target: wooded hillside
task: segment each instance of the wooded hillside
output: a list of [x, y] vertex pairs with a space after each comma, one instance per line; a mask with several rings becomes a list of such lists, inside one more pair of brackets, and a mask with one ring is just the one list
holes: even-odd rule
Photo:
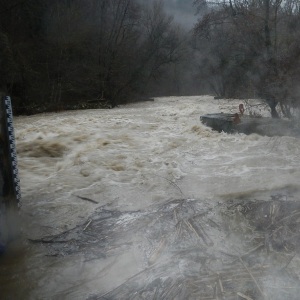
[[300, 5], [298, 0], [263, 0], [257, 1], [233, 0], [212, 2], [203, 0], [195, 0], [193, 10], [198, 13], [199, 18], [193, 30], [188, 31], [185, 27], [177, 24], [167, 12], [163, 1], [119, 0], [0, 0], [0, 91], [11, 96], [15, 113], [29, 114], [44, 111], [94, 107], [114, 107], [119, 104], [155, 96], [212, 93], [219, 97], [262, 98], [269, 104], [273, 117], [284, 116], [291, 117], [294, 107], [299, 106], [300, 52]]
[[183, 54], [182, 36], [179, 27], [173, 23], [173, 19], [165, 13], [162, 2], [156, 1], [146, 6], [132, 0], [93, 0], [89, 1], [77, 0], [25, 0], [2, 0], [0, 8], [0, 54], [1, 90], [11, 95], [17, 112], [24, 113], [47, 110], [62, 109], [71, 106], [83, 107], [101, 100], [109, 106], [113, 107], [130, 99], [148, 96], [150, 89], [152, 95], [158, 93], [162, 90], [157, 83], [161, 76], [178, 63]]
[[212, 2], [203, 0], [195, 0], [199, 11], [205, 11], [204, 15], [195, 27], [195, 31], [197, 38], [196, 47], [201, 55], [200, 63], [201, 67], [201, 77], [209, 82], [211, 87], [219, 97], [242, 97], [246, 95], [265, 99], [271, 108], [272, 117], [278, 117], [278, 109], [280, 105], [280, 112], [287, 117], [291, 117], [291, 110], [299, 104], [300, 87], [299, 83], [300, 75], [300, 2], [296, 0], [289, 0], [285, 1], [279, 0], [233, 0]]

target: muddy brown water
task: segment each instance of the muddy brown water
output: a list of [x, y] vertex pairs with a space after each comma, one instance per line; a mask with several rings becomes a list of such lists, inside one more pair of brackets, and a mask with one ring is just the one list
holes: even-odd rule
[[[293, 299], [297, 294], [299, 261], [297, 243], [297, 206], [282, 215], [275, 214], [284, 207], [279, 203], [291, 204], [300, 200], [299, 193], [290, 188], [299, 185], [299, 167], [300, 141], [292, 137], [264, 137], [257, 135], [230, 135], [215, 132], [200, 123], [199, 116], [211, 112], [234, 112], [241, 101], [215, 100], [208, 96], [190, 97], [170, 97], [157, 99], [152, 103], [139, 103], [110, 110], [75, 111], [15, 118], [15, 123], [19, 168], [22, 187], [23, 205], [21, 209], [22, 238], [15, 249], [0, 259], [0, 298], [9, 299], [227, 299], [283, 299]], [[264, 228], [269, 221], [274, 222], [270, 228]], [[272, 217], [265, 213], [271, 209]], [[262, 208], [257, 203], [266, 203]]]

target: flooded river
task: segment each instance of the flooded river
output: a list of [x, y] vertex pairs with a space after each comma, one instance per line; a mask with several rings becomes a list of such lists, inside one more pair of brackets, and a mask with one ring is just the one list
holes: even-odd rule
[[[214, 100], [211, 96], [158, 98], [151, 102], [131, 104], [111, 110], [92, 110], [74, 111], [15, 118], [14, 122], [22, 193], [23, 197], [20, 218], [22, 226], [22, 237], [11, 245], [10, 251], [0, 259], [0, 299], [223, 299], [274, 299], [274, 292], [275, 286], [290, 287], [275, 293], [285, 299], [296, 299], [298, 282], [296, 268], [299, 264], [298, 243], [287, 240], [282, 241], [283, 236], [294, 234], [294, 240], [299, 239], [292, 227], [297, 226], [300, 168], [300, 139], [289, 136], [268, 136], [218, 133], [200, 123], [200, 115], [215, 112], [237, 112], [240, 101]], [[246, 111], [265, 116], [270, 113], [262, 106], [250, 107], [245, 103]], [[245, 281], [237, 285], [232, 273], [238, 273]], [[284, 271], [293, 271], [293, 280], [287, 275], [278, 273], [285, 265]], [[277, 250], [274, 242], [276, 233], [282, 240]], [[265, 248], [266, 234], [270, 245]], [[257, 213], [250, 215], [249, 208]]]

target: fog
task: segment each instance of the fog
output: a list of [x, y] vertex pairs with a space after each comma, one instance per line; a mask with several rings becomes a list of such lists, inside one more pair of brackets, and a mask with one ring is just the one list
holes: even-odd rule
[[[165, 11], [168, 15], [172, 15], [174, 17], [174, 21], [182, 26], [186, 29], [189, 30], [194, 26], [197, 21], [196, 9], [194, 5], [193, 4], [194, 0], [163, 0]], [[149, 1], [145, 0], [139, 0], [140, 2], [148, 5], [150, 3], [154, 1], [154, 0]]]

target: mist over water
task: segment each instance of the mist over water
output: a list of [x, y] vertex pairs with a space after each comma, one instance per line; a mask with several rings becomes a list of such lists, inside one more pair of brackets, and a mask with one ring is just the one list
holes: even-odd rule
[[[21, 213], [24, 239], [38, 239], [70, 230], [81, 224], [85, 228], [92, 228], [98, 219], [93, 214], [104, 206], [111, 211], [117, 210], [123, 214], [113, 225], [120, 231], [135, 218], [142, 218], [146, 210], [179, 199], [195, 199], [207, 209], [236, 197], [257, 197], [265, 201], [275, 190], [298, 191], [300, 171], [300, 140], [291, 136], [273, 137], [250, 135], [217, 133], [200, 123], [200, 115], [215, 112], [237, 112], [240, 101], [215, 100], [209, 96], [190, 97], [172, 97], [158, 98], [153, 102], [136, 103], [109, 110], [72, 111], [15, 118], [15, 127], [19, 168], [23, 198]], [[30, 298], [83, 299], [92, 294], [105, 294], [148, 266], [151, 254], [135, 246], [125, 248], [117, 255], [88, 260], [83, 256], [94, 247], [90, 245], [81, 252], [77, 248], [64, 257], [47, 255], [46, 245], [32, 244], [25, 241], [22, 245], [24, 256], [11, 263], [17, 265], [15, 274], [10, 273], [5, 293], [14, 295], [16, 286]], [[3, 259], [1, 268], [9, 270], [10, 262]], [[137, 238], [124, 235], [123, 239], [128, 239], [134, 244]], [[221, 242], [214, 249], [222, 250]], [[269, 111], [259, 111], [264, 115], [269, 115]], [[22, 279], [23, 285], [18, 283]]]

